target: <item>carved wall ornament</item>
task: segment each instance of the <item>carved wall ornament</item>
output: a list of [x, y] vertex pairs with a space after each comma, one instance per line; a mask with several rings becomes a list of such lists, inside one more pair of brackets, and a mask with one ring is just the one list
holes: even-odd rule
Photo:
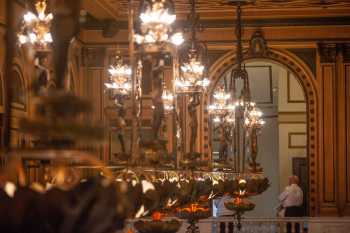
[[262, 31], [258, 30], [254, 32], [251, 38], [249, 43], [249, 47], [248, 52], [249, 56], [256, 57], [264, 57], [268, 51], [267, 41], [265, 39]]

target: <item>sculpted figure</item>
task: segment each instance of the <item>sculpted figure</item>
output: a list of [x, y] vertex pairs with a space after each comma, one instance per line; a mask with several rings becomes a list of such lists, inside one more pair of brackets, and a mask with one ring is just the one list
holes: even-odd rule
[[153, 136], [154, 140], [158, 140], [160, 137], [160, 131], [164, 117], [165, 117], [164, 108], [162, 97], [163, 89], [162, 85], [164, 60], [160, 59], [159, 63], [153, 70], [153, 81], [154, 83], [153, 88], [154, 86], [152, 101], [154, 109], [153, 112], [153, 122], [152, 126]]
[[223, 123], [220, 127], [220, 143], [219, 156], [219, 160], [223, 162], [226, 162], [228, 158], [229, 149], [230, 141], [230, 131], [231, 127], [226, 123]]
[[48, 65], [48, 60], [47, 56], [46, 57], [45, 55], [37, 57], [35, 63], [36, 83], [35, 90], [37, 94], [42, 94], [46, 93], [47, 90], [49, 85], [50, 77], [50, 72], [48, 68], [49, 64]]
[[116, 128], [117, 132], [117, 136], [121, 147], [122, 153], [125, 154], [126, 153], [124, 137], [124, 130], [126, 126], [126, 122], [125, 118], [126, 114], [126, 110], [124, 104], [124, 99], [125, 97], [121, 95], [117, 95], [115, 99], [116, 109], [117, 107], [117, 113], [118, 115]]
[[190, 153], [196, 152], [194, 150], [196, 142], [197, 136], [198, 127], [197, 108], [199, 106], [200, 102], [199, 95], [198, 93], [195, 93], [191, 95], [190, 101], [188, 105], [188, 111], [190, 119], [190, 124], [189, 122], [190, 130]]

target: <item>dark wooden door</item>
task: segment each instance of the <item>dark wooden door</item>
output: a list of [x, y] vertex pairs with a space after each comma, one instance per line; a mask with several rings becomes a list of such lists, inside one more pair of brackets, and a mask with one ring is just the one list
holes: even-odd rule
[[293, 159], [293, 174], [299, 177], [300, 183], [301, 184], [299, 184], [303, 191], [304, 200], [303, 203], [303, 212], [305, 216], [308, 216], [308, 173], [307, 158], [303, 158], [295, 157]]

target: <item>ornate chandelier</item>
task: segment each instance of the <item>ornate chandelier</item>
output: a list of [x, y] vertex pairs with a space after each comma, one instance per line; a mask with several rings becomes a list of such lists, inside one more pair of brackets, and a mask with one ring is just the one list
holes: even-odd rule
[[[234, 211], [234, 217], [237, 221], [238, 231], [241, 227], [241, 216], [247, 211], [253, 210], [255, 205], [245, 198], [255, 194], [247, 192], [247, 183], [251, 178], [248, 177], [251, 175], [256, 175], [264, 171], [256, 161], [258, 150], [258, 134], [265, 122], [262, 118], [263, 112], [256, 107], [256, 103], [252, 101], [248, 73], [243, 65], [242, 32], [241, 5], [250, 3], [250, 0], [227, 0], [228, 4], [233, 5], [237, 7], [237, 24], [236, 28], [237, 46], [237, 67], [232, 71], [229, 88], [230, 93], [227, 93], [224, 88], [220, 87], [213, 96], [213, 103], [208, 106], [208, 111], [213, 117], [213, 122], [220, 125], [221, 133], [219, 160], [221, 162], [227, 163], [228, 154], [232, 152], [232, 171], [240, 175], [238, 185], [239, 189], [230, 194], [234, 197], [234, 201], [225, 202], [226, 208]], [[238, 90], [239, 83], [243, 84], [242, 88]]]
[[42, 49], [47, 47], [47, 45], [53, 42], [52, 36], [50, 32], [51, 22], [53, 18], [53, 13], [45, 14], [47, 5], [45, 0], [41, 0], [35, 4], [37, 15], [31, 12], [27, 12], [23, 17], [23, 24], [21, 30], [18, 34], [18, 38], [20, 45], [24, 44], [29, 43], [37, 47]]
[[[228, 120], [227, 116], [233, 114], [235, 110], [236, 105], [232, 104], [229, 103], [229, 102], [231, 98], [231, 94], [226, 92], [223, 87], [218, 89], [220, 90], [215, 91], [215, 93], [213, 96], [214, 100], [213, 103], [208, 106], [209, 115], [210, 114], [215, 116], [214, 121], [214, 122], [218, 123], [218, 119], [223, 118]], [[229, 118], [232, 119], [232, 117]]]
[[195, 49], [191, 49], [188, 56], [188, 62], [183, 63], [180, 68], [180, 77], [174, 81], [177, 89], [177, 93], [185, 92], [183, 93], [200, 92], [204, 89], [209, 86], [210, 81], [206, 78], [204, 78], [205, 71], [205, 67], [199, 60]]
[[184, 40], [182, 33], [173, 33], [173, 24], [176, 19], [176, 15], [171, 13], [174, 8], [172, 0], [144, 0], [141, 4], [141, 10], [140, 19], [141, 21], [140, 34], [135, 34], [134, 37], [137, 44], [145, 44], [158, 43], [169, 42], [177, 46], [183, 44]]
[[249, 128], [256, 128], [260, 129], [265, 123], [265, 122], [262, 118], [263, 113], [262, 112], [259, 108], [257, 108], [255, 103], [253, 102], [251, 102], [249, 107], [248, 108], [245, 113], [245, 117], [244, 122], [246, 127]]
[[131, 68], [127, 65], [123, 63], [121, 56], [117, 55], [116, 58], [116, 63], [113, 67], [113, 64], [108, 71], [110, 75], [110, 82], [106, 83], [105, 84], [106, 88], [114, 91], [114, 94], [124, 95], [128, 95], [130, 92], [132, 87], [131, 84], [131, 78], [132, 72]]
[[[213, 96], [213, 103], [208, 106], [208, 111], [213, 117], [212, 119], [214, 123], [225, 125], [230, 122], [233, 127], [230, 129], [234, 139], [230, 140], [230, 146], [233, 153], [233, 157], [235, 158], [233, 170], [239, 173], [245, 173], [247, 166], [249, 166], [249, 170], [254, 173], [262, 171], [256, 162], [257, 150], [257, 135], [265, 122], [262, 118], [263, 113], [260, 109], [256, 107], [256, 103], [251, 100], [251, 94], [248, 73], [243, 65], [242, 38], [241, 5], [249, 2], [241, 1], [229, 1], [229, 4], [237, 6], [237, 24], [236, 28], [237, 44], [237, 66], [231, 73], [230, 93], [225, 92], [224, 88], [220, 87]], [[237, 90], [238, 83], [243, 83], [241, 90]], [[246, 161], [250, 161], [248, 165]]]
[[188, 21], [191, 22], [191, 26], [190, 30], [191, 34], [191, 38], [189, 42], [187, 51], [183, 56], [181, 63], [179, 75], [175, 81], [176, 93], [190, 93], [201, 92], [205, 90], [209, 85], [210, 81], [206, 76], [207, 71], [204, 60], [207, 54], [207, 49], [205, 44], [198, 42], [196, 36], [199, 24], [200, 17], [196, 12], [196, 4], [195, 0], [190, 0], [191, 6], [191, 12], [188, 17]]

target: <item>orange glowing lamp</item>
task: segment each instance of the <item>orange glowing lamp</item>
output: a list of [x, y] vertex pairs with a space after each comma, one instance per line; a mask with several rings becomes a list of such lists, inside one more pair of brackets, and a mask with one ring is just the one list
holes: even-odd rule
[[153, 213], [152, 216], [152, 220], [155, 221], [161, 221], [161, 220], [163, 217], [165, 215], [157, 211]]
[[205, 212], [209, 211], [209, 209], [207, 208], [199, 207], [199, 204], [195, 203], [196, 204], [190, 204], [190, 206], [185, 208], [179, 209], [177, 210], [180, 211], [185, 211], [191, 213], [195, 213], [200, 211]]
[[234, 202], [235, 205], [238, 205], [242, 203], [242, 199], [238, 197], [236, 198], [235, 198], [233, 202]]

